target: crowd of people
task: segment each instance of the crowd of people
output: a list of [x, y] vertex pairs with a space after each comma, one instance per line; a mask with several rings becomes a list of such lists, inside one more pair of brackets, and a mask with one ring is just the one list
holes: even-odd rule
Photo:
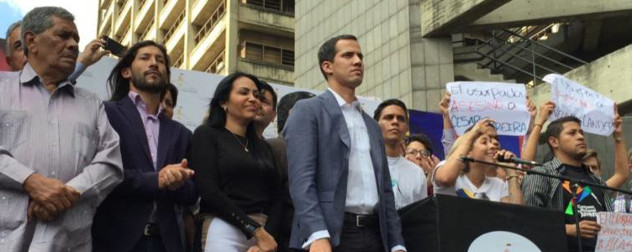
[[[441, 194], [566, 211], [565, 227], [570, 251], [577, 250], [574, 237], [580, 230], [584, 251], [593, 250], [600, 227], [595, 218], [598, 211], [612, 211], [612, 193], [598, 188], [582, 187], [592, 192], [591, 196], [577, 203], [580, 213], [567, 212], [574, 188], [567, 182], [500, 167], [496, 164], [564, 176], [618, 188], [624, 186], [630, 172], [621, 116], [615, 111], [614, 126], [615, 174], [606, 180], [601, 178], [601, 162], [596, 152], [587, 148], [580, 120], [572, 116], [551, 121], [542, 135], [542, 129], [556, 105], [549, 100], [538, 109], [529, 98], [526, 102], [531, 118], [521, 158], [534, 161], [539, 139], [543, 134], [553, 158], [540, 167], [528, 167], [506, 162], [517, 155], [501, 148], [493, 118], [482, 119], [459, 137], [453, 129], [449, 113], [450, 94], [446, 93], [439, 104], [444, 124], [442, 146], [447, 154], [443, 161], [433, 154], [436, 148], [427, 136], [420, 134], [409, 135], [409, 113], [405, 102], [391, 98], [379, 104], [372, 117], [364, 111], [356, 96], [356, 89], [363, 83], [364, 67], [362, 50], [357, 38], [351, 35], [336, 36], [324, 42], [318, 52], [318, 63], [329, 88], [320, 95], [304, 92], [294, 92], [279, 98], [271, 86], [254, 75], [237, 72], [224, 77], [215, 89], [205, 121], [193, 132], [171, 119], [178, 96], [178, 89], [170, 82], [170, 60], [164, 46], [153, 41], [138, 42], [130, 47], [111, 71], [106, 84], [113, 94], [107, 102], [74, 84], [84, 70], [108, 53], [101, 38], [91, 41], [80, 55], [78, 48], [79, 38], [72, 14], [60, 7], [37, 7], [7, 30], [7, 61], [13, 71], [0, 73], [0, 251], [238, 251], [257, 252], [280, 251], [407, 251], [397, 210], [435, 194]], [[262, 131], [277, 118], [279, 137], [265, 140]], [[491, 164], [463, 162], [463, 155]], [[574, 225], [579, 217], [579, 231]]]

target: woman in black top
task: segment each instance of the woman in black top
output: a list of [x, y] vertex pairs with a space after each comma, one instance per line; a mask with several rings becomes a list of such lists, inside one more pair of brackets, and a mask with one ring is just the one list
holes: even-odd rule
[[270, 233], [274, 231], [282, 206], [279, 195], [281, 187], [281, 175], [275, 167], [270, 147], [256, 136], [253, 120], [261, 106], [259, 99], [259, 80], [254, 76], [242, 73], [234, 73], [224, 78], [219, 84], [210, 105], [210, 115], [207, 123], [197, 128], [193, 137], [191, 164], [196, 173], [195, 180], [201, 197], [200, 212], [205, 216], [202, 231], [202, 246], [205, 251], [255, 251], [273, 251], [277, 245]]

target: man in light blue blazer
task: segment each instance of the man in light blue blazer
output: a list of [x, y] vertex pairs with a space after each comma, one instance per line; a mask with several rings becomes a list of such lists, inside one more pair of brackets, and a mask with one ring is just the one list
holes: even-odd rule
[[299, 101], [293, 108], [285, 127], [284, 134], [287, 144], [290, 191], [295, 209], [290, 247], [314, 252], [326, 251], [346, 252], [371, 251], [379, 252], [394, 251], [405, 251], [400, 222], [395, 209], [394, 199], [381, 130], [377, 123], [363, 111], [355, 95], [355, 89], [362, 83], [364, 66], [362, 60], [363, 56], [357, 39], [351, 35], [343, 35], [329, 39], [323, 44], [318, 53], [320, 68], [328, 83], [329, 89], [315, 98]]

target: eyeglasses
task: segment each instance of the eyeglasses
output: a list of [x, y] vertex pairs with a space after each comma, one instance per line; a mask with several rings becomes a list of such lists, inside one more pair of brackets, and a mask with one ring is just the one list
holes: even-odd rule
[[428, 150], [410, 149], [406, 150], [406, 152], [407, 155], [411, 155], [415, 156], [420, 155], [425, 157], [429, 157], [431, 154]]

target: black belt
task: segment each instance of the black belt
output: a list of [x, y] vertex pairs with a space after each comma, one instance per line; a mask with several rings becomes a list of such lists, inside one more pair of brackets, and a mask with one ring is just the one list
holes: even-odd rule
[[158, 225], [157, 224], [149, 223], [147, 224], [146, 224], [143, 231], [143, 235], [146, 236], [161, 236], [160, 229]]
[[376, 215], [367, 215], [345, 212], [343, 225], [352, 226], [361, 228], [370, 227], [368, 228], [375, 227], [379, 227], [379, 223], [378, 218]]

